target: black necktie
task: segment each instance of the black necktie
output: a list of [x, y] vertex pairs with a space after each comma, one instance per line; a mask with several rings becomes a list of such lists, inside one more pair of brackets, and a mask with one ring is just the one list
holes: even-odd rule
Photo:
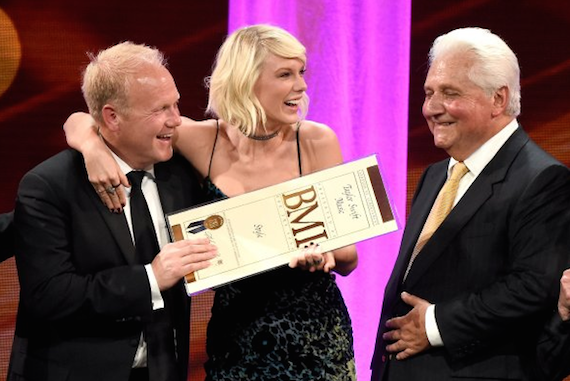
[[141, 188], [141, 182], [146, 173], [145, 171], [132, 171], [126, 174], [131, 184], [130, 204], [132, 224], [136, 251], [137, 262], [143, 264], [151, 263], [155, 256], [160, 251], [157, 240], [156, 234], [147, 203]]
[[[151, 320], [145, 324], [144, 335], [147, 346], [147, 363], [150, 380], [173, 380], [178, 378], [175, 360], [174, 336], [171, 322], [168, 311], [167, 294], [164, 294], [166, 307], [153, 312]], [[132, 224], [135, 242], [137, 262], [141, 264], [149, 264], [160, 251], [154, 227], [147, 203], [141, 188], [141, 183], [146, 171], [131, 171], [127, 175], [131, 184], [130, 204]]]

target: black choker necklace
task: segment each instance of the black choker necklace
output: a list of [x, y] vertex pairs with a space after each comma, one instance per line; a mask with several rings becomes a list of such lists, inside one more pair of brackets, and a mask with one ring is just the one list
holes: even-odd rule
[[247, 135], [248, 138], [254, 140], [260, 141], [264, 141], [269, 140], [277, 136], [279, 132], [279, 130], [276, 131], [270, 134], [264, 135]]

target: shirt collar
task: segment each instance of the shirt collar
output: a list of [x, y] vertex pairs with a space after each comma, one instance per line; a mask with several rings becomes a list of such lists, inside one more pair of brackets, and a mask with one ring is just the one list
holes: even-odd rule
[[[476, 177], [483, 171], [486, 166], [494, 157], [501, 148], [511, 136], [518, 128], [518, 121], [514, 119], [480, 147], [463, 162], [467, 167], [472, 175]], [[451, 169], [457, 162], [452, 156], [449, 161], [448, 172], [449, 177]]]
[[[129, 172], [134, 171], [134, 169], [128, 165], [128, 164], [112, 151], [110, 149], [110, 151], [114, 158], [117, 162], [121, 170], [124, 174], [128, 174]], [[150, 174], [153, 179], [154, 177], [154, 165], [149, 168], [148, 168], [144, 170]]]
[[[132, 171], [134, 171], [135, 170], [131, 167], [123, 160], [111, 150], [110, 151], [111, 153], [114, 158], [119, 166], [121, 170], [125, 175]], [[155, 178], [154, 171], [154, 165], [153, 165], [149, 168], [145, 169], [145, 170], [150, 176], [153, 180]], [[125, 186], [126, 196], [129, 197], [131, 189], [132, 188], [126, 188]]]

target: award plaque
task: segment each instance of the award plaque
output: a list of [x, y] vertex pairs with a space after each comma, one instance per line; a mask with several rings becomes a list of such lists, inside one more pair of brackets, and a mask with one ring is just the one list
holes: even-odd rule
[[307, 245], [319, 243], [323, 253], [397, 230], [398, 226], [378, 165], [376, 155], [372, 155], [265, 188], [238, 196], [168, 214], [167, 222], [173, 241], [196, 237], [207, 237], [218, 247], [218, 256], [211, 260], [211, 267], [186, 275], [186, 292], [190, 295], [275, 268], [286, 264]]

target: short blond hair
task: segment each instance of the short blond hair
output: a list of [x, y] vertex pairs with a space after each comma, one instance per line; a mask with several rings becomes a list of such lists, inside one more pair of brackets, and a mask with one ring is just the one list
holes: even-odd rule
[[119, 110], [126, 113], [129, 109], [128, 99], [130, 83], [134, 74], [138, 72], [142, 66], [146, 65], [166, 67], [166, 61], [164, 56], [158, 49], [141, 44], [136, 44], [130, 41], [125, 41], [101, 51], [96, 55], [88, 54], [91, 61], [84, 71], [81, 89], [90, 113], [97, 122], [102, 123], [102, 110], [105, 105], [111, 103]]
[[[306, 49], [293, 35], [281, 28], [269, 25], [259, 24], [238, 29], [228, 36], [218, 52], [212, 75], [206, 80], [209, 87], [209, 98], [207, 112], [226, 121], [240, 129], [246, 136], [255, 135], [259, 126], [265, 128], [266, 114], [254, 92], [254, 87], [260, 75], [262, 67], [268, 55], [273, 54], [280, 57], [290, 59], [299, 59], [306, 65]], [[308, 105], [308, 97], [304, 92], [300, 107], [300, 120], [306, 116]]]

